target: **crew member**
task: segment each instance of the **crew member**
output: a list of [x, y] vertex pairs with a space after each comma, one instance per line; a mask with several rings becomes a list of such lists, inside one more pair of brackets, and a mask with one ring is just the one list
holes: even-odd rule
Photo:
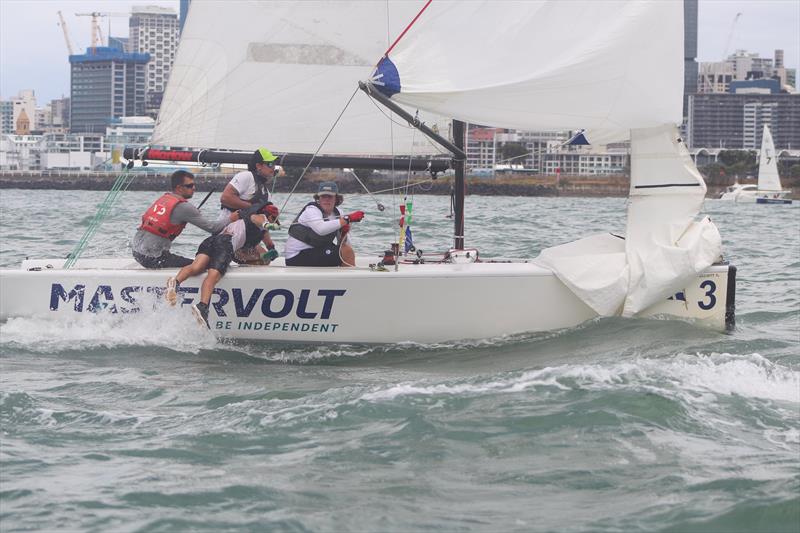
[[343, 202], [343, 198], [338, 192], [338, 185], [334, 182], [321, 182], [313, 201], [307, 204], [296, 217], [289, 229], [284, 253], [287, 266], [318, 266], [323, 267], [346, 266], [355, 266], [355, 254], [349, 239], [350, 223], [362, 221], [364, 215], [364, 211], [358, 211], [342, 216], [337, 207]]
[[171, 191], [164, 194], [151, 205], [143, 215], [140, 225], [131, 242], [133, 256], [138, 263], [148, 269], [182, 267], [192, 263], [191, 259], [174, 254], [170, 252], [171, 243], [183, 230], [188, 222], [212, 234], [220, 232], [232, 219], [229, 214], [225, 219], [220, 219], [215, 222], [208, 221], [195, 206], [188, 202], [195, 192], [194, 174], [184, 170], [178, 170], [171, 175]]
[[253, 153], [248, 164], [248, 170], [237, 173], [226, 186], [221, 196], [221, 206], [220, 219], [227, 220], [232, 211], [249, 208], [255, 204], [269, 200], [268, 181], [275, 175], [277, 168], [275, 162], [278, 158], [265, 148], [260, 148]]
[[[235, 253], [242, 249], [248, 249], [250, 255], [244, 258], [246, 262], [267, 265], [278, 255], [265, 229], [278, 218], [278, 209], [271, 203], [234, 212], [231, 216], [237, 220], [228, 224], [221, 233], [208, 237], [200, 244], [194, 261], [180, 270], [177, 275], [167, 280], [165, 299], [173, 306], [177, 301], [177, 287], [187, 278], [208, 272], [201, 286], [199, 302], [191, 307], [197, 321], [209, 328], [208, 311], [211, 296], [216, 285], [225, 274]], [[267, 247], [259, 246], [259, 241]]]

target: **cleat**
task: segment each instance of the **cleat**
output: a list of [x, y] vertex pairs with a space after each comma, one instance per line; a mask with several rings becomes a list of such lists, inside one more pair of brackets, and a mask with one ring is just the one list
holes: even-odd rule
[[165, 298], [167, 302], [170, 306], [175, 306], [177, 302], [177, 288], [178, 284], [176, 278], [170, 277], [167, 281], [165, 294]]
[[202, 302], [198, 302], [197, 304], [192, 305], [192, 312], [199, 325], [200, 325], [210, 330], [210, 326], [208, 322], [208, 305]]

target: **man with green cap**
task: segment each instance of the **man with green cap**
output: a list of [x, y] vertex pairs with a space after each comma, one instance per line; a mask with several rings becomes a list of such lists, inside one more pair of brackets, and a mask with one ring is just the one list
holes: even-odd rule
[[[259, 148], [253, 154], [248, 164], [248, 170], [237, 173], [226, 186], [221, 196], [221, 207], [219, 219], [227, 220], [233, 211], [252, 209], [252, 213], [245, 211], [248, 215], [256, 213], [262, 206], [269, 203], [268, 181], [280, 170], [276, 165], [277, 157], [265, 148]], [[278, 255], [270, 236], [267, 231], [265, 243], [273, 259]]]
[[276, 170], [275, 165], [278, 158], [265, 148], [260, 148], [253, 153], [248, 164], [248, 170], [237, 173], [226, 186], [221, 197], [221, 217], [228, 218], [231, 212], [241, 209], [246, 209], [257, 203], [269, 200], [268, 182], [275, 174]]

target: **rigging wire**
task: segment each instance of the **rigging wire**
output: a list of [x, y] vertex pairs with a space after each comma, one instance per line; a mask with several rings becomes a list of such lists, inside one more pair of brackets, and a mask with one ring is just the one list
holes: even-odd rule
[[280, 211], [282, 212], [291, 198], [297, 187], [305, 175], [307, 171], [327, 140], [359, 90], [359, 88], [356, 88], [344, 107], [334, 122], [308, 163], [305, 167], [293, 186], [283, 204]]

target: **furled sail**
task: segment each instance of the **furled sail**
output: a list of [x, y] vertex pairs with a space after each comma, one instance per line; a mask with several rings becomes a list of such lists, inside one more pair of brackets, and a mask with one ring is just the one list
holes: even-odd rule
[[761, 147], [759, 157], [758, 190], [763, 191], [778, 191], [782, 190], [779, 177], [777, 165], [777, 160], [772, 136], [768, 126], [764, 125]]
[[[584, 1], [534, 0], [522, 2], [496, 0], [463, 2], [433, 1], [377, 67], [371, 81], [395, 101], [470, 122], [528, 130], [583, 129], [590, 142], [627, 138], [631, 140], [631, 184], [625, 240], [609, 235], [600, 235], [544, 250], [537, 261], [548, 267], [588, 305], [601, 315], [634, 315], [671, 294], [720, 257], [721, 241], [718, 231], [707, 217], [695, 222], [707, 190], [675, 128], [682, 118], [683, 74], [683, 2], [652, 0]], [[463, 32], [471, 36], [462, 40], [452, 37]]]
[[[192, 2], [162, 104], [153, 139], [154, 144], [197, 148], [249, 150], [263, 145], [276, 152], [314, 153], [356, 89], [358, 81], [367, 78], [388, 46], [388, 42], [423, 5], [420, 0], [379, 2], [305, 1], [262, 2], [246, 0], [230, 1], [204, 0]], [[359, 90], [325, 144], [322, 153], [344, 155], [432, 154], [441, 151], [417, 131], [387, 120], [388, 112], [379, 108]], [[448, 126], [446, 122], [438, 128], [446, 135]]]

